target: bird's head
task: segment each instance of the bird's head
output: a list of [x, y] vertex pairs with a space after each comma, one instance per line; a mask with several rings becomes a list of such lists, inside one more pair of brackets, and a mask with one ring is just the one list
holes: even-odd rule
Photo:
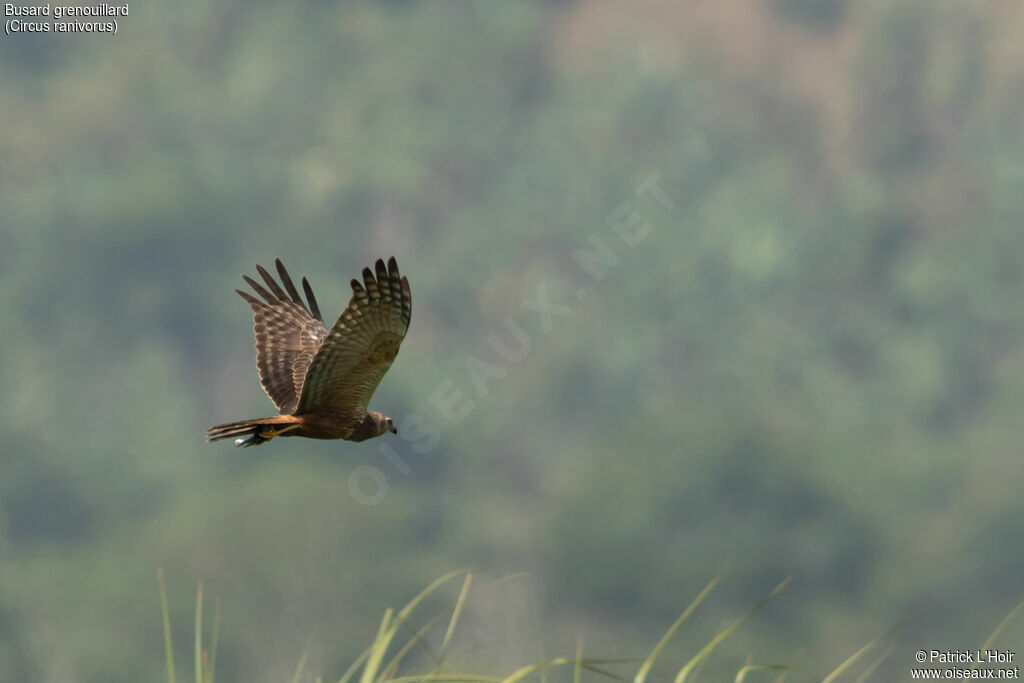
[[397, 434], [397, 428], [393, 420], [388, 416], [376, 411], [368, 411], [364, 421], [370, 423], [370, 432], [371, 436], [378, 436], [387, 433]]

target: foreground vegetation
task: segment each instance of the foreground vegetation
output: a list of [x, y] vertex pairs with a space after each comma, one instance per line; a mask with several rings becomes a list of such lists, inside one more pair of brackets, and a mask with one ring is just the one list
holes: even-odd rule
[[[789, 582], [788, 577], [751, 609], [726, 625], [692, 657], [676, 669], [667, 669], [662, 656], [673, 637], [718, 583], [717, 579], [710, 582], [693, 600], [644, 659], [583, 657], [583, 640], [579, 640], [574, 657], [558, 657], [519, 668], [506, 675], [498, 676], [446, 670], [445, 666], [461, 615], [470, 593], [473, 576], [471, 572], [455, 571], [437, 579], [396, 612], [389, 608], [385, 613], [375, 637], [336, 682], [341, 683], [357, 680], [361, 683], [514, 683], [523, 680], [546, 680], [559, 669], [566, 669], [573, 683], [580, 683], [584, 672], [625, 683], [645, 683], [658, 665], [661, 670], [654, 681], [671, 677], [673, 683], [685, 683], [697, 679], [706, 661], [725, 640], [779, 594]], [[215, 614], [209, 650], [203, 644], [203, 589], [201, 583], [196, 592], [194, 654], [195, 682], [214, 683], [220, 619], [219, 602]], [[735, 673], [735, 683], [752, 680], [757, 673], [781, 672], [774, 680], [779, 683], [791, 672], [796, 680], [807, 680], [807, 672], [795, 663], [754, 663], [749, 661]], [[460, 576], [465, 578], [452, 606], [424, 621], [417, 612], [424, 601], [445, 584]], [[176, 683], [175, 660], [163, 572], [158, 570], [158, 580], [164, 633], [168, 683]], [[854, 666], [887, 638], [887, 632], [855, 652], [821, 680], [825, 683], [839, 680], [843, 673], [854, 675]], [[291, 683], [312, 679], [316, 683], [334, 679], [306, 673], [310, 642], [299, 659]], [[883, 654], [867, 662], [857, 674], [856, 682], [864, 682], [893, 651], [890, 646]], [[1009, 620], [1009, 616], [984, 646], [991, 644]], [[420, 668], [404, 666], [417, 655], [421, 664]]]

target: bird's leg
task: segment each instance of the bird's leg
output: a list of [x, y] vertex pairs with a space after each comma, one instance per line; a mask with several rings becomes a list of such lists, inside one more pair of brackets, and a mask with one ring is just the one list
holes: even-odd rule
[[259, 434], [259, 437], [265, 440], [269, 440], [299, 427], [299, 424], [290, 424], [278, 429], [274, 429], [268, 426], [264, 427]]
[[300, 426], [299, 424], [291, 424], [275, 430], [271, 425], [261, 425], [254, 431], [240, 438], [236, 439], [234, 443], [236, 447], [247, 447], [260, 445], [267, 442], [276, 436], [283, 434]]

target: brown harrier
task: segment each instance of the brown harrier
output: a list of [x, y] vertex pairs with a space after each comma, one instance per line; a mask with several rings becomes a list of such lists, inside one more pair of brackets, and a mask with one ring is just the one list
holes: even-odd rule
[[205, 434], [208, 442], [237, 436], [235, 446], [261, 445], [276, 436], [300, 436], [310, 438], [361, 441], [389, 432], [398, 433], [392, 419], [379, 412], [366, 410], [369, 400], [394, 359], [411, 321], [411, 294], [407, 279], [400, 275], [394, 256], [385, 265], [382, 259], [375, 262], [376, 275], [368, 267], [363, 270], [364, 284], [352, 279], [353, 298], [328, 332], [307, 278], [301, 280], [308, 304], [304, 303], [280, 259], [275, 260], [281, 286], [262, 266], [255, 266], [270, 291], [246, 275], [242, 277], [263, 300], [236, 289], [253, 310], [258, 369], [262, 386], [281, 414], [276, 417], [240, 421], [211, 427]]

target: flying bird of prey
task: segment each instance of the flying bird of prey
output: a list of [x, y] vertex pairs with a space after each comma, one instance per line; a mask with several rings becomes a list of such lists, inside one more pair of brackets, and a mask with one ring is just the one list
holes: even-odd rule
[[307, 278], [301, 279], [308, 306], [302, 299], [280, 259], [275, 260], [280, 284], [261, 265], [255, 267], [270, 291], [248, 276], [242, 278], [263, 300], [243, 291], [236, 290], [253, 310], [257, 368], [263, 388], [278, 409], [279, 416], [221, 424], [206, 430], [206, 442], [235, 437], [235, 446], [258, 446], [277, 436], [300, 436], [310, 438], [361, 441], [397, 430], [391, 417], [367, 409], [369, 400], [392, 363], [409, 326], [411, 314], [411, 293], [407, 278], [400, 275], [394, 256], [386, 264], [377, 259], [374, 272], [364, 267], [362, 282], [352, 279], [353, 298], [329, 331], [326, 326]]

